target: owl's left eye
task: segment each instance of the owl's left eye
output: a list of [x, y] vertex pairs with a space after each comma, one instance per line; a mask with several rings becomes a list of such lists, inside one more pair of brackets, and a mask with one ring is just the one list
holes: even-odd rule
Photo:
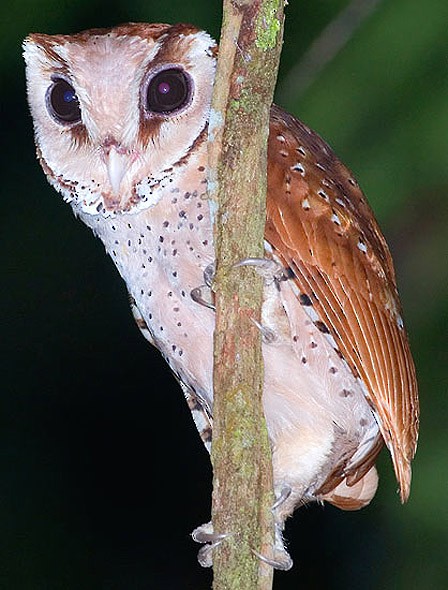
[[173, 67], [158, 72], [149, 80], [146, 91], [146, 102], [145, 107], [148, 112], [169, 114], [178, 111], [189, 104], [192, 93], [192, 83], [188, 75], [182, 69]]
[[60, 123], [65, 124], [71, 124], [81, 121], [81, 112], [78, 99], [74, 89], [64, 78], [56, 78], [53, 83], [48, 89], [46, 99], [48, 112]]

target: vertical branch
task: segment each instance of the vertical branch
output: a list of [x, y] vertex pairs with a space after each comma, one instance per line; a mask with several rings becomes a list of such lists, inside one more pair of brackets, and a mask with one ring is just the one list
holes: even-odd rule
[[215, 533], [233, 533], [214, 551], [214, 590], [267, 590], [272, 587], [272, 568], [254, 556], [252, 549], [269, 556], [273, 545], [272, 492], [272, 461], [262, 405], [263, 369], [260, 332], [252, 320], [260, 321], [263, 286], [261, 278], [250, 268], [235, 268], [235, 263], [248, 257], [264, 257], [263, 241], [265, 220], [267, 145], [270, 112], [281, 49], [283, 29], [283, 0], [224, 0], [224, 11], [217, 70], [209, 127], [209, 193], [211, 210], [215, 218], [215, 241], [217, 264], [215, 280], [216, 308], [212, 463], [214, 471], [212, 514]]

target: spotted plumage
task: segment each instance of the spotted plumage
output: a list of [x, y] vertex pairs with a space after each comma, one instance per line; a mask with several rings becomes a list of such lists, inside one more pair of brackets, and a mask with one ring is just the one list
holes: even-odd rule
[[[214, 262], [212, 216], [207, 199], [207, 128], [217, 47], [207, 34], [187, 25], [129, 24], [106, 30], [91, 30], [73, 36], [32, 34], [25, 42], [28, 94], [34, 124], [38, 157], [49, 181], [102, 241], [128, 287], [134, 316], [144, 336], [159, 349], [178, 379], [205, 445], [210, 449], [213, 400], [212, 376], [214, 312], [208, 277]], [[277, 107], [272, 106], [268, 154], [268, 183], [265, 255], [273, 267], [282, 269], [265, 282], [262, 322], [265, 375], [263, 402], [272, 449], [275, 492], [290, 489], [275, 511], [280, 524], [300, 503], [325, 500], [343, 509], [357, 509], [369, 503], [377, 487], [375, 460], [385, 442], [391, 454], [403, 502], [409, 496], [411, 464], [417, 442], [418, 402], [414, 367], [401, 315], [394, 271], [388, 248], [369, 207], [355, 180], [326, 144], [313, 131]]]

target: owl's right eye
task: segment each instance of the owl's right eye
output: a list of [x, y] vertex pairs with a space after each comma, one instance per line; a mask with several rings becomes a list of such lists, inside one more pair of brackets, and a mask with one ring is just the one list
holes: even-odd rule
[[81, 112], [79, 102], [74, 89], [64, 78], [56, 78], [51, 86], [48, 88], [46, 98], [47, 108], [51, 116], [56, 119], [59, 123], [66, 124], [76, 123], [81, 121]]

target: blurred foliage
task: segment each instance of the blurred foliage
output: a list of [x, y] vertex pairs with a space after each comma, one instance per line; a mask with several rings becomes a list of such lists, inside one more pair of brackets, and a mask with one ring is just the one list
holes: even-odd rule
[[[101, 589], [110, 590], [210, 588], [210, 573], [199, 568], [188, 532], [209, 517], [211, 475], [208, 458], [198, 439], [181, 394], [157, 352], [149, 349], [132, 324], [124, 288], [103, 249], [48, 186], [34, 158], [31, 122], [26, 105], [20, 43], [28, 32], [66, 33], [128, 21], [192, 22], [219, 36], [221, 2], [206, 0], [151, 2], [146, 0], [15, 0], [0, 7], [0, 66], [2, 78], [2, 174], [1, 251], [3, 275], [2, 300], [0, 466], [0, 587], [17, 590]], [[343, 513], [329, 507], [300, 509], [288, 525], [287, 536], [296, 565], [292, 572], [276, 574], [275, 590], [294, 588], [437, 589], [447, 588], [448, 511], [445, 495], [448, 488], [447, 381], [448, 189], [448, 5], [445, 0], [385, 0], [302, 96], [281, 81], [347, 2], [319, 0], [289, 3], [278, 101], [322, 134], [357, 175], [378, 217], [393, 250], [406, 320], [419, 375], [422, 411], [421, 440], [414, 466], [413, 490], [409, 504], [400, 506], [387, 453], [380, 460], [381, 485], [373, 504], [359, 513]]]

